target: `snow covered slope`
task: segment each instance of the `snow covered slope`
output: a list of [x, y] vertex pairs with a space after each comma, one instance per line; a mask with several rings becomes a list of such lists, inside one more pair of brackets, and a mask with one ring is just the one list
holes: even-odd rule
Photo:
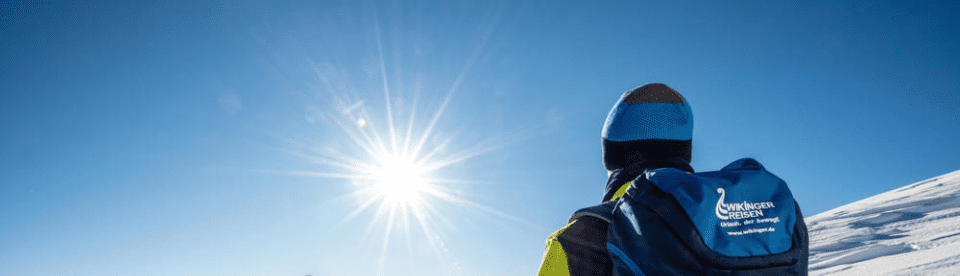
[[868, 198], [806, 219], [810, 235], [810, 275], [960, 275], [960, 170]]

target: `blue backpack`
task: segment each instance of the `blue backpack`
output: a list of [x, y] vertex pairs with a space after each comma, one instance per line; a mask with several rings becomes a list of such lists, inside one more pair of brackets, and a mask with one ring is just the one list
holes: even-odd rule
[[767, 171], [755, 159], [739, 159], [718, 171], [691, 174], [672, 168], [649, 170], [637, 178], [620, 199], [577, 211], [570, 220], [586, 216], [596, 217], [608, 223], [606, 247], [613, 265], [613, 275], [807, 275], [808, 257], [808, 237], [802, 214], [785, 182]]

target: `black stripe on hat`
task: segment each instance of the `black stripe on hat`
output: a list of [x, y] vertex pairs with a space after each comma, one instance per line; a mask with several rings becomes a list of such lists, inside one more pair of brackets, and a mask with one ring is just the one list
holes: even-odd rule
[[689, 163], [691, 159], [692, 140], [679, 140], [651, 139], [619, 142], [603, 139], [602, 143], [603, 151], [603, 160], [606, 168], [611, 171], [625, 167], [630, 164], [664, 159], [677, 158], [683, 159]]

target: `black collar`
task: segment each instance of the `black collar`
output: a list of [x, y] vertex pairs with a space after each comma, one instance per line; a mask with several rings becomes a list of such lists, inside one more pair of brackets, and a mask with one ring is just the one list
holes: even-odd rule
[[686, 172], [693, 173], [694, 171], [687, 161], [680, 158], [672, 158], [670, 159], [651, 160], [645, 162], [635, 163], [631, 164], [624, 168], [613, 171], [608, 180], [604, 193], [602, 202], [605, 202], [611, 199], [618, 189], [623, 185], [634, 180], [644, 172], [644, 171], [649, 170], [665, 168], [675, 168]]

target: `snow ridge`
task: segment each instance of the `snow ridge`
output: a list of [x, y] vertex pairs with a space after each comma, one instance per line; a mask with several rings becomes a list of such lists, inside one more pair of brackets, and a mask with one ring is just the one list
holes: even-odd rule
[[912, 184], [825, 212], [805, 219], [810, 237], [810, 275], [960, 275], [960, 170], [951, 173]]

